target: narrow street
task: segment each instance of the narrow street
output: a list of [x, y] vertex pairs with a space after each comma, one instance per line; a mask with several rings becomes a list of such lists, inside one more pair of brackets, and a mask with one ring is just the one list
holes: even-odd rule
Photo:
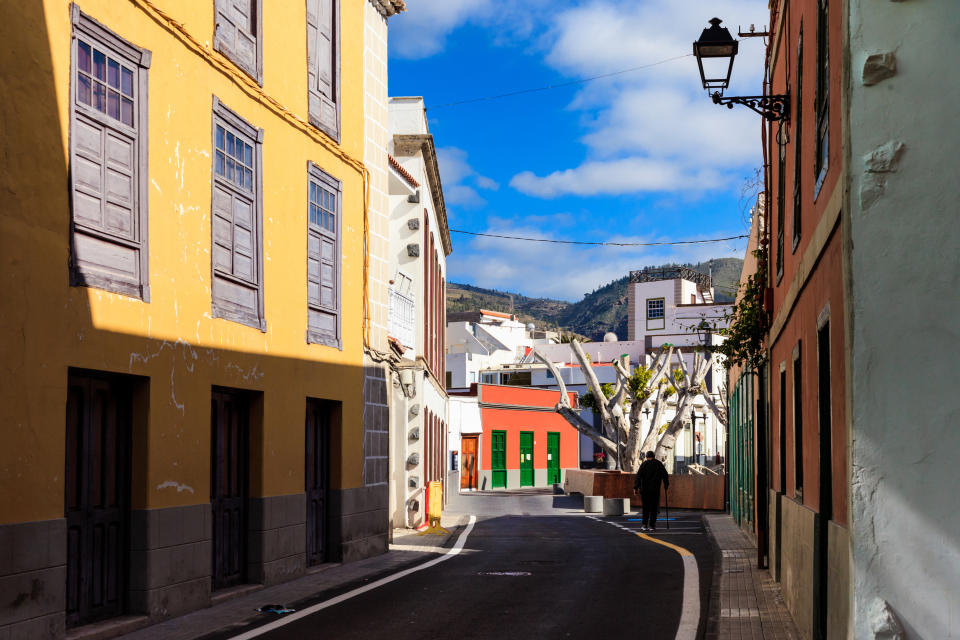
[[[417, 638], [450, 635], [469, 638], [577, 638], [612, 632], [633, 637], [676, 638], [683, 602], [685, 572], [681, 557], [675, 550], [637, 536], [639, 517], [598, 518], [565, 513], [574, 497], [524, 494], [480, 495], [458, 497], [457, 508], [475, 507], [476, 521], [459, 555], [349, 598], [353, 585], [343, 589], [346, 599], [298, 619], [281, 620], [239, 636], [235, 633], [215, 638], [305, 639], [310, 638]], [[662, 521], [657, 537], [693, 552], [699, 571], [701, 634], [712, 573], [713, 557], [699, 513], [670, 513], [670, 531]], [[335, 596], [325, 593], [318, 601], [289, 605], [302, 612]]]

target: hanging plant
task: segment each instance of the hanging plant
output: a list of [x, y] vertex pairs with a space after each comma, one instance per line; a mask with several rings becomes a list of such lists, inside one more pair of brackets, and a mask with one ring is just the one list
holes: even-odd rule
[[757, 271], [740, 284], [741, 296], [725, 317], [729, 322], [728, 327], [718, 332], [726, 338], [723, 343], [711, 349], [725, 358], [725, 366], [729, 368], [734, 365], [746, 366], [756, 370], [763, 362], [765, 357], [764, 342], [770, 326], [769, 314], [764, 307], [764, 300], [767, 278], [767, 251], [763, 247], [752, 252], [757, 260]]

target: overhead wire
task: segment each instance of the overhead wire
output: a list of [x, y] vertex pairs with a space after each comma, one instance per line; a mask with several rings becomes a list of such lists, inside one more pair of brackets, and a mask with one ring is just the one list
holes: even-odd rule
[[477, 97], [444, 103], [423, 108], [427, 111], [480, 102], [490, 101], [527, 94], [580, 85], [597, 80], [608, 78], [653, 67], [684, 58], [691, 57], [693, 53], [688, 53], [642, 65], [589, 77], [558, 83], [516, 90], [503, 93]]
[[449, 229], [450, 233], [455, 233], [474, 236], [544, 243], [602, 246], [630, 247], [643, 246], [655, 246], [688, 245], [715, 243], [745, 238], [749, 235], [738, 235], [720, 238], [686, 240], [643, 242], [588, 241], [570, 240], [539, 238], [479, 232], [454, 229]]

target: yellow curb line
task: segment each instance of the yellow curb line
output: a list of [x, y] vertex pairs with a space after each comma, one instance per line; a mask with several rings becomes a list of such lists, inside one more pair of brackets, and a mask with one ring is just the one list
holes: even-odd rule
[[695, 640], [699, 626], [700, 610], [699, 575], [698, 566], [693, 553], [684, 548], [647, 535], [642, 533], [635, 533], [636, 536], [643, 539], [671, 549], [680, 555], [684, 566], [683, 599], [681, 618], [678, 627], [676, 640]]

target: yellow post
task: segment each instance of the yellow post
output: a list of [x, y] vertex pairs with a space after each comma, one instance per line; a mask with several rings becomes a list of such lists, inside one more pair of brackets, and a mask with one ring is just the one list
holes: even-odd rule
[[438, 481], [433, 481], [428, 484], [427, 495], [427, 515], [429, 527], [417, 535], [433, 534], [440, 535], [449, 533], [449, 531], [440, 526], [442, 511], [442, 482]]

